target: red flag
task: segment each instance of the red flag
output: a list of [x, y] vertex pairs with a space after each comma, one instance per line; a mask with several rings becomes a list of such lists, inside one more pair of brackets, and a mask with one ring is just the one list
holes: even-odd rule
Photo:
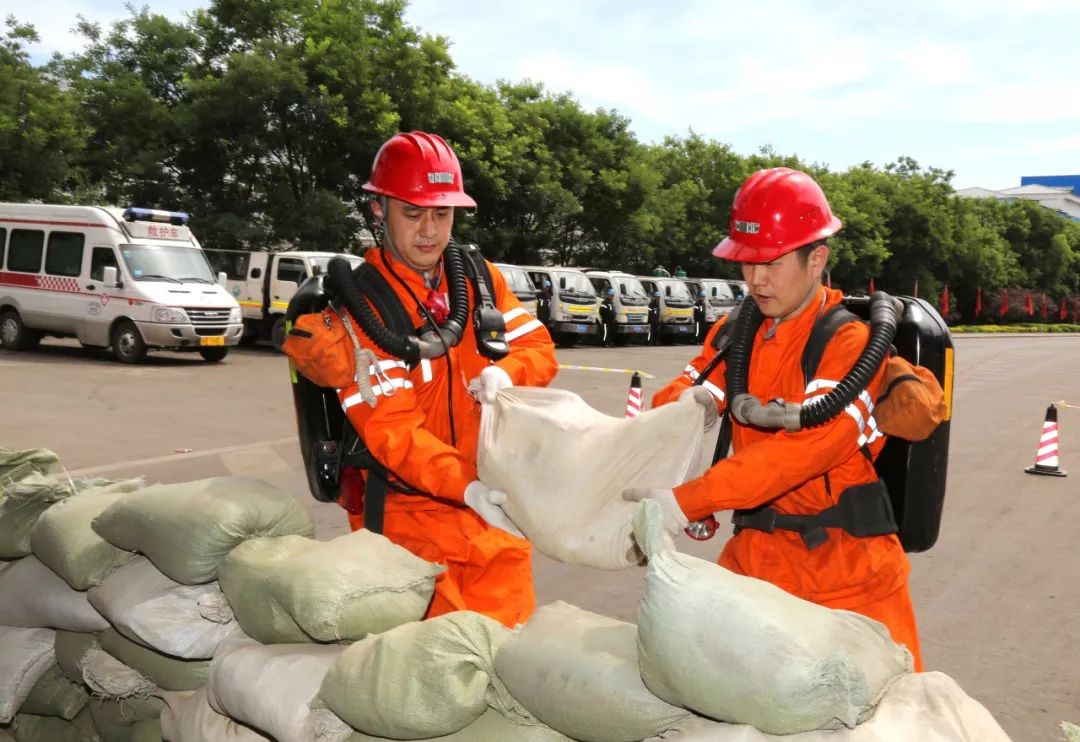
[[981, 315], [983, 308], [982, 298], [981, 287], [977, 289], [977, 294], [975, 306], [975, 317], [977, 318]]
[[1042, 294], [1041, 299], [1041, 303], [1040, 310], [1041, 318], [1045, 321], [1047, 318], [1048, 311], [1046, 294]]
[[1004, 318], [1007, 314], [1009, 310], [1009, 303], [1008, 294], [1006, 290], [1002, 290], [1002, 302], [1000, 311], [1000, 315]]
[[1025, 309], [1029, 317], [1030, 316], [1034, 316], [1034, 311], [1033, 298], [1030, 291], [1026, 293], [1025, 302]]
[[942, 316], [947, 319], [949, 314], [949, 293], [947, 285], [944, 288], [942, 293], [940, 307]]
[[1066, 321], [1068, 313], [1067, 308], [1066, 300], [1063, 296], [1060, 303], [1059, 312], [1059, 321]]
[[871, 296], [875, 291], [875, 286], [874, 279], [872, 276], [869, 280], [869, 292]]

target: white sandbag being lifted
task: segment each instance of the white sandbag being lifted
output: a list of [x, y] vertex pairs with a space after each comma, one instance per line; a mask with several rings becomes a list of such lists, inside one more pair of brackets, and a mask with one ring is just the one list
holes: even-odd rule
[[735, 574], [719, 565], [675, 551], [661, 524], [663, 516], [659, 503], [644, 500], [635, 514], [635, 533], [649, 559], [644, 595], [638, 614], [638, 662], [645, 685], [661, 699], [720, 721], [747, 724], [772, 734], [791, 734], [818, 729], [850, 728], [869, 717], [891, 680], [912, 670], [913, 659], [907, 649], [893, 642], [885, 626], [860, 614], [823, 607], [796, 597], [767, 582]]
[[617, 570], [640, 563], [631, 536], [631, 520], [635, 505], [622, 499], [622, 491], [630, 487], [673, 487], [701, 474], [708, 464], [704, 443], [704, 409], [691, 399], [675, 402], [628, 419], [611, 417], [592, 408], [578, 395], [559, 389], [517, 387], [501, 391], [493, 404], [483, 404], [478, 458], [479, 479], [487, 485], [508, 495], [504, 510], [540, 553], [567, 563]]
[[218, 477], [183, 483], [153, 485], [130, 495], [111, 506], [93, 521], [93, 530], [115, 546], [144, 554], [163, 572], [177, 582], [190, 585], [203, 584], [215, 579], [218, 565], [233, 548], [249, 538], [263, 536], [314, 535], [314, 526], [304, 509], [290, 493], [259, 480], [243, 477]]

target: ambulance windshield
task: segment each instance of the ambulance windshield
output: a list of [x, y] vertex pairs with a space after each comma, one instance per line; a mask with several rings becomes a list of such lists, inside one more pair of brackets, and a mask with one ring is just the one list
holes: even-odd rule
[[177, 282], [191, 281], [215, 284], [215, 277], [205, 255], [202, 250], [194, 247], [161, 245], [125, 244], [121, 246], [121, 253], [130, 273], [135, 280], [161, 280]]

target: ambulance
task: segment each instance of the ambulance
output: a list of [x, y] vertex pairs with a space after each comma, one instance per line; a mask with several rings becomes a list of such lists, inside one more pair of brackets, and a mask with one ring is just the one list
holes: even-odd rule
[[31, 350], [46, 336], [76, 338], [87, 348], [110, 348], [116, 359], [125, 363], [140, 363], [152, 348], [198, 353], [209, 362], [221, 362], [242, 337], [241, 308], [214, 274], [183, 213], [137, 208], [0, 203], [0, 342], [6, 350]]
[[363, 262], [361, 257], [335, 252], [305, 251], [284, 251], [278, 252], [207, 249], [205, 254], [214, 270], [225, 274], [225, 287], [238, 302], [242, 311], [244, 328], [243, 341], [254, 342], [261, 339], [270, 340], [279, 351], [283, 346], [286, 334], [285, 315], [288, 304], [302, 283], [311, 277], [325, 273], [329, 260], [334, 257], [346, 257], [355, 268]]

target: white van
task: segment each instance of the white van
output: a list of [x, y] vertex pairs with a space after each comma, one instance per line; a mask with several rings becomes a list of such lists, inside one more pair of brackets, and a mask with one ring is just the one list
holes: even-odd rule
[[547, 326], [553, 338], [560, 346], [571, 347], [582, 339], [590, 339], [595, 342], [601, 335], [599, 308], [600, 299], [588, 278], [580, 269], [561, 267], [523, 266], [539, 292], [538, 318]]
[[8, 350], [30, 350], [46, 335], [77, 338], [86, 347], [110, 347], [116, 359], [126, 363], [140, 363], [151, 348], [198, 352], [209, 362], [221, 361], [240, 340], [242, 331], [240, 306], [218, 282], [183, 213], [147, 209], [0, 203], [0, 343]]
[[330, 259], [334, 257], [345, 257], [354, 268], [363, 263], [362, 257], [340, 253], [316, 251], [285, 251], [277, 252], [206, 249], [205, 253], [214, 270], [226, 274], [225, 287], [241, 306], [244, 326], [244, 340], [251, 342], [261, 339], [270, 340], [279, 351], [283, 346], [286, 334], [285, 315], [288, 304], [302, 283], [311, 277], [325, 272]]
[[617, 345], [635, 339], [648, 342], [650, 328], [648, 323], [649, 307], [649, 298], [643, 285], [637, 277], [621, 271], [589, 270], [585, 272], [603, 301], [609, 290], [613, 291], [612, 302], [615, 308], [615, 333], [612, 339]]

